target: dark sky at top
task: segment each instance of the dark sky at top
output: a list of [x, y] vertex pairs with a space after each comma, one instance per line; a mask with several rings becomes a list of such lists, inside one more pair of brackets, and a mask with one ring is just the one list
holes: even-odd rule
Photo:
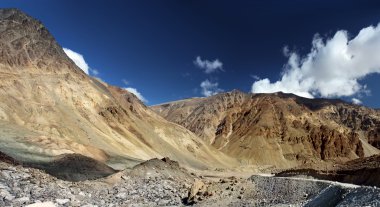
[[[283, 53], [284, 46], [305, 56], [310, 51], [312, 38], [317, 32], [323, 37], [331, 37], [338, 30], [345, 29], [354, 37], [362, 28], [380, 23], [380, 1], [359, 0], [355, 1], [343, 0], [336, 1], [308, 0], [222, 1], [203, 1], [138, 0], [132, 1], [54, 0], [1, 0], [0, 7], [16, 7], [42, 21], [61, 45], [83, 55], [90, 67], [99, 71], [99, 77], [108, 83], [122, 87], [134, 87], [147, 99], [149, 105], [201, 95], [200, 83], [206, 79], [219, 83], [218, 87], [226, 91], [238, 89], [249, 93], [254, 80], [253, 75], [275, 81], [279, 79], [287, 58]], [[371, 94], [359, 97], [365, 105], [380, 108], [380, 75], [371, 75], [361, 80], [371, 90]], [[217, 59], [223, 63], [223, 71], [206, 74], [192, 63], [197, 56], [211, 61]], [[340, 97], [349, 101], [351, 97]], [[123, 79], [130, 83], [125, 86]]]

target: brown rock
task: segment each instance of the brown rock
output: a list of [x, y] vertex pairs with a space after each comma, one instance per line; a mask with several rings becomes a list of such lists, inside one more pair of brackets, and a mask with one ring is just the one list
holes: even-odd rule
[[190, 189], [189, 194], [188, 196], [189, 200], [194, 200], [195, 196], [205, 187], [205, 185], [202, 181], [198, 179], [194, 179], [194, 182]]
[[[380, 139], [378, 127], [380, 126], [380, 111], [349, 104], [340, 100], [326, 99], [307, 99], [291, 94], [278, 93], [270, 94], [248, 94], [236, 90], [204, 98], [193, 98], [151, 107], [167, 120], [180, 124], [201, 137], [205, 141], [231, 156], [239, 158], [244, 164], [273, 165], [280, 168], [286, 168], [317, 163], [322, 160], [330, 162], [339, 162], [343, 160], [350, 160], [379, 153], [380, 151], [370, 146], [370, 143], [377, 148]], [[360, 139], [359, 134], [364, 134], [364, 139]]]

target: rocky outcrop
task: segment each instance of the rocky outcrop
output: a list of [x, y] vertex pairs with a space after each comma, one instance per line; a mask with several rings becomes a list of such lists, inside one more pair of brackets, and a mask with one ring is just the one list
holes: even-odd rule
[[368, 137], [368, 141], [371, 145], [376, 147], [376, 148], [380, 149], [380, 128], [378, 127], [379, 128], [372, 129], [367, 132]]
[[353, 130], [356, 131], [362, 132], [369, 143], [379, 149], [380, 149], [380, 111], [378, 110], [357, 106], [346, 104], [339, 104], [335, 106], [335, 110], [329, 113], [326, 113], [326, 117], [344, 125]]
[[353, 132], [347, 133], [340, 133], [339, 131], [332, 129], [325, 125], [321, 125], [320, 127], [311, 126], [307, 126], [303, 129], [309, 134], [305, 137], [291, 137], [285, 141], [289, 142], [296, 143], [300, 140], [305, 144], [311, 143], [314, 154], [317, 158], [324, 160], [333, 159], [339, 157], [350, 157], [350, 153], [355, 153], [357, 156], [362, 157], [364, 156], [363, 148], [357, 133]]

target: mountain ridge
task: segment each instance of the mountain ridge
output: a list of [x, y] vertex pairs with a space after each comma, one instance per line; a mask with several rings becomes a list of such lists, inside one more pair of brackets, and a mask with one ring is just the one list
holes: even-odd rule
[[[380, 152], [373, 146], [378, 146], [379, 137], [377, 131], [379, 127], [380, 115], [378, 111], [364, 107], [350, 104], [338, 99], [309, 99], [290, 94], [280, 93], [266, 94], [249, 94], [235, 90], [231, 92], [221, 93], [210, 97], [181, 100], [174, 102], [151, 107], [154, 110], [168, 120], [184, 126], [212, 145], [231, 156], [261, 165], [273, 165], [277, 167], [292, 167], [306, 164], [311, 166], [315, 162], [331, 160], [335, 162], [354, 159], [359, 157], [368, 156]], [[261, 151], [257, 144], [264, 146]]]
[[204, 143], [191, 132], [181, 126], [167, 121], [146, 107], [136, 96], [125, 90], [108, 84], [86, 75], [64, 52], [62, 48], [41, 22], [17, 9], [0, 9], [0, 138], [2, 143], [0, 150], [9, 155], [25, 163], [30, 162], [50, 162], [57, 156], [69, 153], [77, 153], [97, 160], [107, 164], [117, 169], [124, 169], [142, 161], [158, 157], [169, 157], [191, 167], [200, 168], [233, 166], [236, 161]]

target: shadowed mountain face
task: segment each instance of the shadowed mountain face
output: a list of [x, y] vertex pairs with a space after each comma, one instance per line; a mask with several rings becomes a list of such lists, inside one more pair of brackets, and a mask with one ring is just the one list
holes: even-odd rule
[[77, 153], [107, 163], [115, 168], [123, 168], [154, 157], [170, 157], [182, 163], [198, 168], [202, 168], [206, 166], [227, 166], [233, 164], [234, 160], [206, 144], [190, 131], [183, 127], [167, 121], [149, 109], [131, 93], [88, 76], [71, 61], [44, 26], [38, 21], [16, 9], [0, 9], [0, 150], [20, 161], [26, 162], [51, 162], [55, 156], [68, 153]]
[[317, 162], [324, 161], [344, 161], [375, 154], [380, 151], [374, 147], [379, 147], [380, 112], [372, 109], [348, 104], [339, 100], [315, 99], [308, 99], [289, 94], [280, 93], [270, 94], [248, 94], [238, 91], [233, 91], [205, 98], [193, 98], [155, 106], [151, 108], [168, 120], [182, 125], [199, 136], [205, 141], [211, 144], [219, 150], [248, 163], [263, 165], [274, 165], [278, 167], [291, 167], [299, 165], [312, 165]]

